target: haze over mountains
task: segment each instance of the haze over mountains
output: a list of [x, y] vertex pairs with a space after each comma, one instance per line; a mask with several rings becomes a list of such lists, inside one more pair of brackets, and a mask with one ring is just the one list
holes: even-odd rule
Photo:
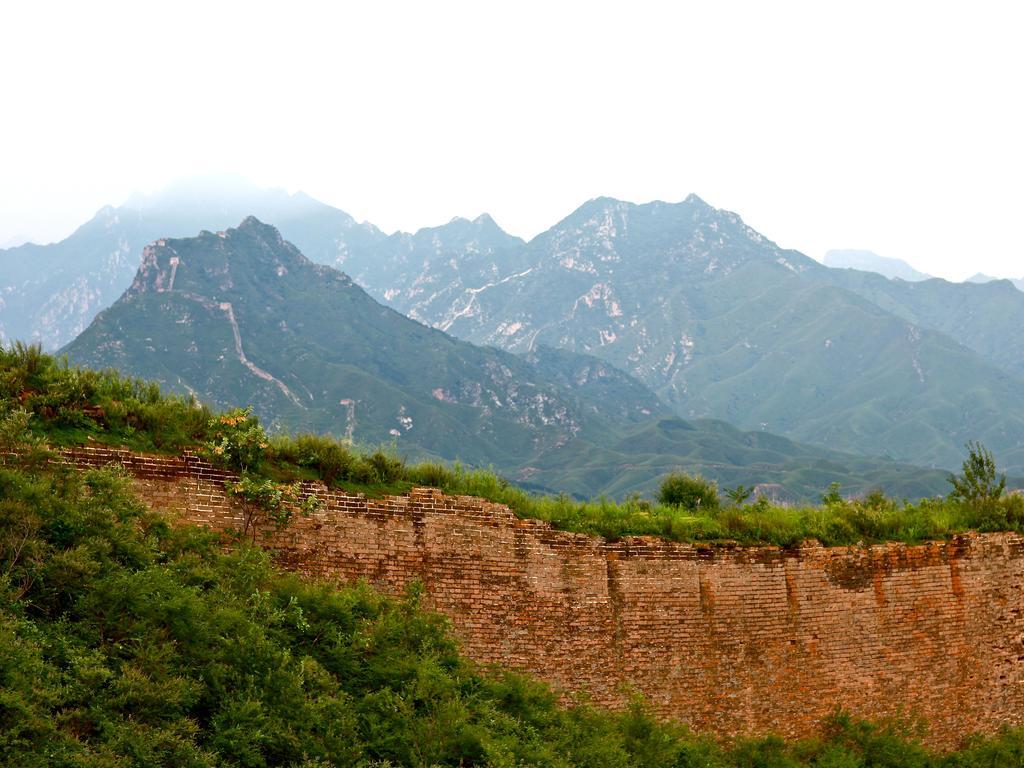
[[[867, 250], [838, 249], [826, 252], [823, 261], [824, 266], [837, 269], [849, 269], [875, 273], [887, 278], [913, 282], [935, 279], [930, 275], [919, 271], [903, 260], [884, 257]], [[998, 278], [979, 272], [966, 279], [963, 283], [983, 284], [1005, 279], [1019, 290], [1024, 291], [1024, 279]]]
[[[340, 268], [373, 297], [418, 321], [474, 343], [537, 356], [547, 346], [591, 356], [631, 374], [681, 417], [722, 419], [742, 429], [779, 433], [806, 443], [944, 468], [957, 467], [968, 439], [982, 439], [1011, 471], [1024, 470], [1024, 295], [1005, 281], [976, 285], [939, 280], [891, 280], [870, 271], [828, 268], [794, 251], [786, 251], [745, 225], [738, 215], [716, 209], [693, 195], [680, 203], [631, 204], [606, 198], [593, 199], [528, 243], [507, 233], [487, 214], [409, 233], [386, 234], [308, 196], [247, 187], [198, 193], [187, 187], [104, 211], [62, 243], [0, 251], [0, 277], [4, 290], [0, 326], [6, 338], [37, 338], [51, 349], [67, 343], [131, 284], [144, 245], [152, 240], [230, 227], [251, 214], [280, 228], [281, 235], [312, 261]], [[272, 384], [268, 395], [286, 409], [297, 405]]]
[[866, 250], [844, 249], [836, 249], [827, 251], [822, 262], [828, 267], [840, 269], [853, 269], [864, 271], [874, 272], [890, 279], [899, 279], [911, 282], [915, 282], [930, 279], [932, 276], [917, 270], [903, 260], [885, 257]]
[[[144, 247], [158, 238], [192, 236], [202, 229], [220, 230], [234, 225], [250, 214], [285, 226], [292, 222], [312, 241], [312, 256], [324, 261], [336, 257], [346, 242], [356, 247], [365, 239], [371, 243], [384, 235], [370, 225], [360, 225], [343, 212], [320, 203], [303, 194], [290, 195], [282, 190], [263, 190], [241, 182], [203, 183], [182, 182], [151, 196], [136, 195], [121, 207], [106, 206], [65, 240], [49, 245], [26, 244], [0, 252], [0, 299], [0, 338], [40, 341], [48, 351], [65, 345], [84, 329], [100, 310], [111, 305], [132, 282]], [[320, 244], [330, 252], [316, 252]]]

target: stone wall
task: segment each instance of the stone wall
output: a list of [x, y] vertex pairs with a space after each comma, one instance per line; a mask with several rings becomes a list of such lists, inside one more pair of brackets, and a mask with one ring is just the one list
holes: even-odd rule
[[[506, 507], [467, 497], [450, 497], [428, 488], [378, 501], [318, 488], [324, 509], [265, 539], [282, 565], [307, 575], [340, 581], [362, 579], [393, 593], [415, 578], [423, 582], [430, 605], [448, 616], [469, 657], [528, 671], [567, 691], [586, 690], [596, 703], [618, 706], [632, 688], [643, 693], [659, 713], [719, 735], [777, 733], [790, 737], [810, 734], [837, 705], [864, 717], [919, 716], [929, 722], [931, 743], [950, 747], [966, 734], [1024, 722], [1024, 538], [1015, 534], [966, 535], [949, 542], [845, 548], [807, 546], [797, 549], [695, 546], [634, 537], [615, 542], [554, 530], [543, 522], [518, 520]], [[223, 482], [231, 477], [193, 456], [172, 459], [89, 447], [66, 452], [78, 465], [124, 464], [148, 504], [175, 511], [185, 520], [223, 530], [239, 526], [241, 515], [224, 493]]]

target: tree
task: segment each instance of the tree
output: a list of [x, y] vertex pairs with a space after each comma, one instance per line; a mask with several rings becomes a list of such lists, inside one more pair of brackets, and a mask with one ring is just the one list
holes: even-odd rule
[[725, 493], [736, 507], [742, 506], [753, 494], [755, 489], [753, 486], [747, 486], [740, 484], [735, 487], [725, 489]]
[[659, 500], [662, 504], [679, 507], [694, 511], [701, 510], [713, 511], [719, 509], [719, 499], [717, 485], [699, 475], [692, 475], [682, 472], [675, 472], [666, 476], [662, 481], [659, 492]]
[[308, 517], [322, 507], [321, 502], [315, 494], [303, 494], [301, 484], [296, 482], [288, 484], [275, 482], [268, 478], [255, 475], [244, 471], [239, 481], [226, 483], [225, 490], [241, 502], [243, 517], [242, 537], [251, 535], [254, 542], [258, 531], [262, 530], [266, 534], [270, 532], [265, 528], [269, 524], [280, 530], [287, 527], [296, 512]]
[[967, 443], [968, 457], [962, 464], [962, 474], [958, 476], [950, 475], [948, 481], [953, 487], [950, 498], [967, 502], [985, 504], [997, 501], [1005, 490], [1006, 480], [1005, 474], [997, 476], [996, 464], [992, 453], [979, 442], [972, 441]]
[[839, 482], [834, 481], [829, 484], [828, 489], [825, 494], [822, 495], [821, 502], [826, 505], [843, 504], [843, 498], [840, 491], [841, 486]]

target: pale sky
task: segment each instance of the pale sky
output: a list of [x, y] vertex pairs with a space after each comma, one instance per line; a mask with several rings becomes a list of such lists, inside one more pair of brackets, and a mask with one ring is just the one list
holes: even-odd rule
[[63, 237], [105, 204], [121, 204], [134, 189], [153, 189], [184, 175], [236, 172], [265, 185], [304, 191], [385, 229], [411, 230], [486, 211], [511, 233], [530, 238], [594, 196], [678, 201], [693, 191], [712, 204], [735, 211], [769, 238], [819, 259], [830, 248], [861, 248], [908, 261], [920, 270], [956, 279], [981, 271], [999, 276], [1024, 277], [1024, 4], [1017, 2], [593, 2], [407, 2], [316, 3], [134, 2], [4, 2], [0, 10], [0, 245], [20, 236], [44, 242]]

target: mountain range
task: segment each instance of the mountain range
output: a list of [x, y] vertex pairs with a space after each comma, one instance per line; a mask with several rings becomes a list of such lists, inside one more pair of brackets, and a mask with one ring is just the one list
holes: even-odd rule
[[371, 225], [359, 225], [351, 216], [300, 193], [292, 195], [282, 190], [264, 190], [236, 180], [215, 182], [206, 179], [181, 182], [152, 195], [136, 194], [120, 207], [105, 206], [90, 220], [61, 242], [43, 245], [31, 243], [0, 251], [0, 339], [37, 341], [47, 350], [59, 349], [84, 330], [99, 311], [111, 305], [130, 285], [137, 271], [142, 249], [157, 238], [191, 236], [203, 229], [220, 230], [236, 224], [250, 214], [302, 232], [314, 258], [327, 262], [344, 254], [347, 243], [354, 247], [383, 239], [384, 234]]
[[915, 282], [930, 279], [932, 276], [917, 270], [903, 260], [885, 257], [866, 250], [844, 249], [835, 249], [826, 252], [823, 262], [825, 266], [840, 269], [852, 269], [877, 273], [889, 279], [898, 279], [910, 282]]
[[1019, 290], [1024, 292], [1024, 278], [1014, 279], [997, 278], [979, 272], [968, 278], [965, 283], [984, 284], [1002, 280], [1006, 280]]
[[956, 466], [968, 439], [982, 439], [1014, 470], [1024, 462], [1024, 296], [1005, 283], [969, 287], [938, 280], [909, 283], [853, 270], [830, 269], [797, 252], [784, 250], [745, 225], [740, 218], [692, 196], [681, 203], [636, 205], [610, 199], [594, 199], [522, 247], [513, 259], [500, 259], [495, 237], [450, 243], [446, 232], [418, 232], [421, 266], [418, 273], [377, 284], [374, 273], [353, 257], [343, 266], [375, 295], [411, 317], [477, 343], [523, 352], [542, 344], [597, 356], [638, 377], [684, 418], [720, 418], [745, 429], [764, 429], [804, 441], [867, 454], [884, 453], [900, 460], [942, 467]]
[[305, 195], [248, 188], [206, 191], [184, 188], [105, 210], [62, 243], [0, 251], [0, 277], [4, 290], [0, 326], [7, 338], [40, 339], [51, 349], [69, 341], [131, 284], [145, 242], [226, 227], [251, 214], [271, 223], [311, 261], [341, 269], [373, 298], [420, 322], [467, 341], [531, 356], [549, 347], [589, 356], [631, 375], [662, 401], [673, 417], [726, 420], [741, 429], [777, 433], [808, 444], [942, 468], [956, 468], [968, 439], [982, 439], [1011, 471], [1024, 471], [1024, 295], [1005, 281], [984, 284], [891, 280], [869, 271], [828, 268], [799, 253], [783, 249], [745, 225], [738, 215], [714, 208], [694, 195], [679, 203], [633, 204], [606, 198], [592, 200], [528, 243], [503, 231], [491, 217], [457, 218], [442, 226], [391, 235]]
[[393, 442], [405, 455], [489, 464], [529, 486], [584, 495], [650, 490], [663, 473], [681, 465], [729, 484], [777, 483], [790, 498], [812, 498], [834, 480], [853, 492], [879, 486], [908, 495], [932, 494], [944, 486], [945, 474], [805, 446], [762, 432], [744, 433], [718, 421], [682, 421], [638, 381], [594, 357], [538, 346], [522, 356], [462, 341], [403, 316], [377, 302], [342, 272], [309, 261], [274, 228], [249, 216], [235, 229], [183, 239], [160, 239], [144, 250], [139, 270], [130, 288], [64, 350], [72, 362], [93, 367], [114, 367], [222, 407], [250, 402], [271, 428], [328, 432], [367, 443]]

